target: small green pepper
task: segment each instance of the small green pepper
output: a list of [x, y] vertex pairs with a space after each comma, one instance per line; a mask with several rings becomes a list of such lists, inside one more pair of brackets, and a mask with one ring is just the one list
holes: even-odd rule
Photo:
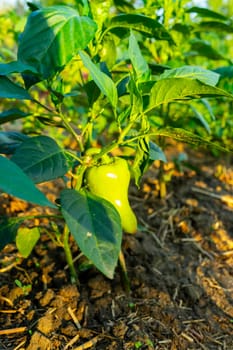
[[85, 175], [86, 183], [89, 190], [92, 193], [111, 202], [120, 214], [122, 227], [125, 232], [130, 233], [136, 233], [137, 229], [137, 220], [130, 206], [128, 199], [128, 191], [130, 180], [130, 173], [127, 161], [122, 158], [114, 157], [110, 163], [98, 165], [88, 168]]

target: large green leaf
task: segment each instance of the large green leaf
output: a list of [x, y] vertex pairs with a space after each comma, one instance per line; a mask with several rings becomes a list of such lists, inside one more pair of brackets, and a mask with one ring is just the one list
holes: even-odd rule
[[67, 163], [66, 158], [63, 151], [53, 139], [47, 136], [37, 136], [28, 139], [19, 146], [14, 154], [11, 159], [14, 162], [32, 179], [34, 183], [39, 183], [57, 178], [62, 176], [68, 171], [68, 167]]
[[111, 18], [111, 19], [108, 27], [106, 31], [110, 30], [117, 34], [117, 33], [121, 34], [121, 29], [131, 29], [143, 33], [145, 36], [152, 37], [158, 40], [165, 40], [171, 42], [169, 43], [174, 43], [173, 39], [169, 33], [161, 23], [154, 19], [143, 15], [135, 14], [121, 14]]
[[0, 75], [0, 98], [23, 99], [21, 100], [30, 100], [31, 98], [30, 94], [22, 87], [16, 84], [6, 77]]
[[164, 103], [168, 103], [173, 101], [182, 100], [186, 100], [195, 99], [203, 97], [227, 97], [233, 99], [233, 95], [223, 90], [216, 87], [204, 84], [197, 80], [184, 78], [172, 78], [160, 80], [154, 84], [150, 92], [150, 100], [149, 107], [147, 111], [152, 109]]
[[215, 86], [218, 82], [220, 75], [212, 71], [196, 66], [183, 66], [181, 67], [167, 70], [162, 74], [160, 75], [159, 80], [170, 78], [174, 78], [176, 77], [183, 78], [196, 79], [206, 84], [213, 86]]
[[99, 270], [109, 278], [113, 278], [115, 268], [117, 264], [119, 254], [121, 247], [122, 235], [122, 231], [119, 214], [113, 206], [107, 201], [91, 194], [86, 192], [80, 192], [70, 189], [66, 189], [61, 192], [61, 210], [67, 224], [78, 245], [83, 253], [90, 259]]
[[48, 206], [53, 208], [57, 207], [51, 203], [45, 196], [42, 192], [37, 189], [32, 181], [15, 163], [4, 157], [0, 155], [0, 191], [5, 192], [13, 196], [15, 196], [26, 201], [34, 203], [43, 206]]
[[74, 8], [66, 6], [53, 6], [40, 9], [31, 13], [29, 17], [25, 28], [20, 39], [18, 51], [18, 60], [35, 68], [43, 78], [48, 78], [53, 76], [58, 71], [59, 71], [77, 54], [78, 50], [84, 49], [93, 38], [97, 28], [96, 23], [88, 17], [80, 16]]
[[108, 76], [104, 73], [92, 62], [90, 58], [85, 52], [81, 51], [80, 50], [79, 54], [85, 66], [89, 71], [91, 75], [92, 78], [101, 91], [109, 100], [113, 107], [116, 107], [118, 99], [117, 89], [114, 83], [109, 76]]

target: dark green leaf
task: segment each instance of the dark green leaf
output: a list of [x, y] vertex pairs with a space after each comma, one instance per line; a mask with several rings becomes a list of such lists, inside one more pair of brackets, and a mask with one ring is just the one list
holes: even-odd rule
[[196, 13], [202, 17], [206, 17], [213, 18], [225, 21], [225, 20], [229, 20], [227, 19], [229, 18], [217, 12], [211, 10], [207, 8], [194, 6], [186, 10], [187, 13]]
[[11, 154], [15, 152], [15, 151], [22, 143], [23, 142], [28, 139], [28, 136], [23, 134], [19, 132], [11, 131], [3, 132], [5, 131], [0, 131], [0, 153], [5, 154]]
[[0, 220], [0, 250], [4, 248], [7, 244], [12, 243], [15, 239], [17, 232], [18, 229], [20, 225], [23, 220], [21, 219], [13, 218], [1, 217]]
[[12, 109], [7, 110], [1, 113], [0, 114], [0, 124], [7, 123], [5, 122], [13, 121], [17, 119], [23, 118], [29, 115], [29, 114], [22, 111], [16, 108], [12, 108]]
[[226, 78], [233, 78], [233, 65], [229, 66], [226, 66], [217, 68], [215, 71], [223, 77]]
[[48, 206], [53, 208], [57, 207], [51, 203], [45, 196], [44, 194], [37, 189], [32, 181], [15, 163], [4, 157], [0, 156], [0, 170], [1, 168], [0, 177], [0, 190], [18, 198], [43, 206]]
[[165, 40], [169, 42], [175, 44], [171, 36], [167, 30], [156, 20], [146, 16], [137, 14], [121, 14], [112, 18], [106, 31], [110, 30], [115, 32], [115, 29], [121, 29], [123, 28], [127, 29], [131, 29], [142, 33], [148, 37], [152, 37], [158, 40]]
[[111, 203], [105, 200], [86, 192], [80, 192], [70, 189], [66, 189], [61, 192], [61, 210], [66, 222], [80, 249], [94, 264], [99, 270], [109, 278], [113, 278], [115, 268], [117, 264], [119, 253], [121, 248], [122, 232], [120, 217], [118, 213]]
[[20, 147], [18, 147], [11, 160], [17, 164], [35, 183], [39, 183], [55, 179], [64, 175], [68, 171], [68, 167], [67, 163], [66, 158], [63, 151], [53, 139], [47, 136], [36, 136], [29, 139], [22, 143]]
[[195, 38], [190, 41], [191, 47], [191, 52], [186, 55], [195, 56], [201, 56], [206, 57], [210, 59], [216, 60], [227, 59], [221, 55], [218, 51], [211, 46], [209, 42], [199, 39]]
[[31, 72], [36, 74], [37, 72], [35, 68], [31, 66], [18, 61], [11, 61], [13, 62], [5, 63], [1, 63], [0, 66], [0, 75], [9, 75], [13, 73], [20, 73], [27, 72]]
[[93, 38], [97, 27], [94, 21], [87, 17], [79, 16], [76, 10], [71, 7], [65, 6], [53, 6], [51, 7], [43, 8], [33, 12], [29, 16], [25, 29], [21, 36], [18, 51], [18, 60], [35, 68], [43, 78], [50, 78], [58, 71], [59, 71], [75, 56], [80, 49], [84, 49]]
[[195, 26], [195, 31], [203, 32], [210, 31], [219, 31], [220, 33], [224, 32], [228, 33], [232, 33], [233, 32], [233, 28], [232, 24], [222, 23], [224, 22], [212, 21], [202, 21], [196, 28]]
[[22, 87], [16, 84], [6, 77], [4, 76], [0, 76], [0, 98], [23, 99], [21, 100], [31, 100], [31, 97], [27, 91]]

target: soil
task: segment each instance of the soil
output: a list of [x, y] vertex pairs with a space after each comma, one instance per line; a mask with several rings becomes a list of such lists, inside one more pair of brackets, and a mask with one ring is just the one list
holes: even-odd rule
[[[156, 162], [143, 179], [140, 191], [132, 185], [130, 189], [130, 199], [132, 206], [138, 217], [139, 227], [136, 235], [124, 235], [122, 247], [126, 262], [131, 288], [129, 293], [125, 291], [121, 270], [117, 267], [113, 281], [108, 279], [93, 267], [80, 269], [79, 277], [80, 285], [71, 284], [70, 277], [62, 248], [56, 246], [49, 233], [47, 221], [28, 222], [28, 226], [39, 224], [44, 232], [29, 258], [23, 259], [17, 251], [14, 244], [7, 245], [0, 254], [0, 349], [42, 350], [69, 349], [82, 350], [86, 349], [115, 350], [151, 349], [162, 350], [233, 350], [233, 178], [232, 159], [225, 156], [217, 157], [187, 149], [189, 165], [183, 162], [179, 171], [170, 160], [165, 167], [165, 175], [168, 180], [165, 198], [160, 198], [159, 169]], [[23, 215], [27, 213], [42, 213], [42, 208], [33, 208], [28, 204], [3, 194], [0, 198], [0, 215]], [[52, 184], [45, 184], [41, 187], [49, 197], [55, 197], [60, 185], [59, 181]], [[82, 259], [75, 244], [71, 242], [73, 256], [77, 258], [75, 263], [77, 268], [81, 266]]]

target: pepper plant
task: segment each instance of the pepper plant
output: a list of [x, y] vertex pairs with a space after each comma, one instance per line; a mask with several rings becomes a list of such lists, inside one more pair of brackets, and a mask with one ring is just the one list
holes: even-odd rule
[[[0, 122], [2, 129], [0, 136], [0, 191], [40, 206], [46, 206], [55, 211], [48, 216], [56, 228], [56, 219], [64, 219], [64, 229], [58, 239], [64, 249], [73, 280], [76, 276], [69, 240], [71, 234], [82, 252], [107, 278], [112, 278], [121, 252], [122, 232], [133, 233], [137, 232], [137, 222], [128, 200], [128, 189], [131, 177], [139, 188], [142, 176], [154, 161], [166, 162], [165, 141], [167, 137], [199, 146], [222, 147], [212, 143], [210, 138], [187, 125], [176, 124], [178, 109], [182, 114], [193, 112], [205, 131], [209, 132], [208, 125], [198, 108], [198, 102], [211, 114], [211, 101], [221, 100], [225, 104], [232, 100], [232, 93], [217, 86], [220, 75], [214, 71], [201, 66], [201, 61], [190, 65], [189, 60], [195, 46], [197, 51], [206, 49], [200, 39], [195, 41], [190, 32], [190, 41], [183, 40], [188, 34], [189, 22], [185, 23], [185, 19], [193, 13], [200, 16], [214, 18], [218, 25], [231, 26], [223, 15], [213, 11], [204, 11], [196, 7], [185, 7], [187, 1], [168, 2], [165, 8], [160, 2], [146, 1], [140, 9], [137, 2], [86, 0], [77, 0], [74, 6], [59, 5], [44, 7], [29, 2], [30, 12], [23, 30], [18, 39], [16, 59], [0, 63], [0, 98], [8, 107], [0, 112]], [[24, 229], [23, 222], [28, 216], [17, 218], [4, 217], [0, 219], [0, 248], [15, 240], [20, 253], [26, 258], [41, 235], [38, 227]], [[64, 187], [53, 204], [38, 188], [37, 184], [54, 180], [58, 178], [63, 179]], [[16, 121], [21, 121], [22, 132], [3, 130], [6, 123], [13, 128]], [[196, 32], [200, 31], [196, 23]]]

